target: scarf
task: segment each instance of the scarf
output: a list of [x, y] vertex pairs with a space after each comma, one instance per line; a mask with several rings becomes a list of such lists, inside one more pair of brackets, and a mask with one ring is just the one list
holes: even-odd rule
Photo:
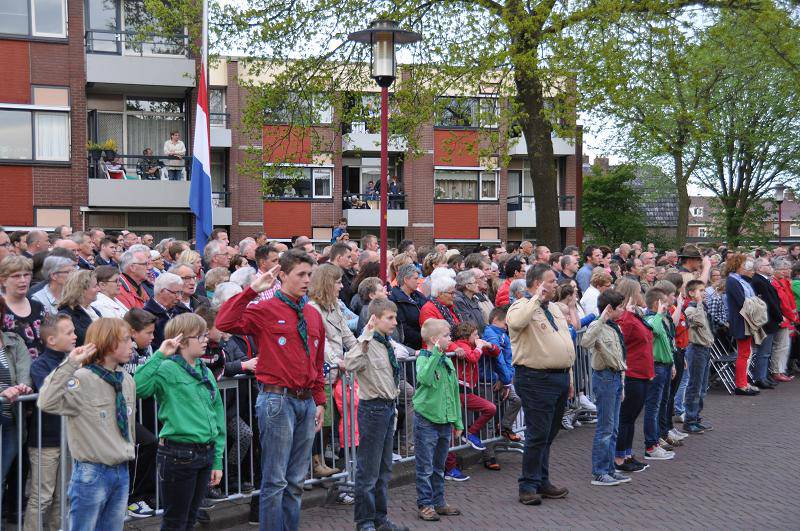
[[441, 303], [437, 298], [431, 298], [430, 300], [437, 309], [448, 323], [452, 330], [457, 324], [456, 319], [452, 311]]
[[296, 312], [298, 321], [297, 328], [301, 339], [304, 345], [307, 357], [310, 356], [308, 337], [307, 324], [304, 316], [303, 309], [306, 301], [302, 298], [299, 303], [295, 303], [288, 298], [282, 291], [279, 290], [275, 292], [275, 297], [291, 308]]
[[180, 366], [192, 377], [200, 382], [208, 388], [212, 402], [216, 396], [216, 389], [213, 383], [208, 377], [206, 370], [201, 367], [201, 375], [192, 367], [188, 363], [182, 356], [175, 354], [169, 358]]
[[130, 439], [127, 411], [127, 406], [123, 391], [122, 383], [124, 378], [124, 373], [119, 371], [110, 371], [103, 367], [97, 364], [90, 364], [85, 367], [90, 370], [104, 381], [113, 387], [116, 394], [115, 407], [116, 412], [115, 415], [117, 424], [123, 437], [129, 441]]
[[386, 348], [391, 366], [392, 366], [394, 380], [395, 386], [399, 385], [399, 378], [400, 368], [395, 355], [393, 347], [390, 340], [382, 334], [374, 331], [373, 338]]
[[621, 330], [616, 322], [609, 320], [605, 322], [616, 332], [619, 339], [622, 350], [623, 361], [626, 361], [627, 351], [624, 340], [624, 337]]
[[554, 331], [558, 332], [558, 328], [556, 324], [553, 316], [549, 309], [549, 301], [540, 302], [540, 306]]
[[751, 283], [746, 280], [740, 275], [736, 273], [730, 273], [730, 276], [736, 280], [740, 284], [743, 290], [745, 298], [749, 298], [755, 296], [755, 293]]

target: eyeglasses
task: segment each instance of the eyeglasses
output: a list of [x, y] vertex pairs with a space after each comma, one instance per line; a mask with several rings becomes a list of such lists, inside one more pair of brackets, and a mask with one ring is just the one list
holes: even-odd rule
[[72, 270], [67, 270], [57, 271], [52, 274], [56, 275], [61, 275], [68, 274], [74, 270], [75, 269], [70, 269]]
[[166, 291], [172, 293], [173, 295], [177, 295], [180, 293], [167, 288], [163, 288], [163, 291]]
[[197, 278], [196, 274], [191, 276], [184, 276], [180, 277], [182, 280], [187, 281], [195, 281]]
[[446, 290], [448, 291], [444, 291], [440, 292], [440, 295], [444, 295], [445, 294], [450, 295], [454, 295], [455, 291], [456, 290]]
[[148, 264], [148, 262], [132, 262], [131, 265], [136, 265], [147, 266]]
[[11, 247], [11, 243], [10, 242], [6, 242], [4, 243], [0, 243], [0, 247], [7, 248]]
[[198, 341], [202, 341], [207, 340], [209, 336], [208, 333], [206, 333], [196, 336], [188, 336], [184, 338], [187, 339], [197, 339]]
[[32, 273], [30, 272], [26, 272], [22, 273], [16, 273], [8, 276], [8, 278], [18, 280], [22, 280], [27, 279], [32, 277]]

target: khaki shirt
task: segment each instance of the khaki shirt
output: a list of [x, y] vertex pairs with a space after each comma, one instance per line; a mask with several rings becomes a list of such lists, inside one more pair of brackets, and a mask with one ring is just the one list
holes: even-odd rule
[[687, 319], [687, 324], [689, 328], [689, 342], [695, 344], [708, 347], [712, 346], [714, 342], [714, 338], [705, 309], [702, 303], [695, 305], [691, 305], [686, 308], [685, 312]]
[[555, 303], [548, 306], [558, 330], [554, 330], [546, 316], [537, 296], [530, 299], [524, 298], [515, 301], [509, 308], [506, 319], [512, 347], [512, 364], [523, 366], [533, 369], [560, 369], [571, 368], [575, 359], [575, 349], [566, 319]]
[[373, 332], [365, 330], [358, 339], [358, 343], [346, 353], [344, 360], [346, 370], [356, 376], [358, 383], [358, 396], [360, 400], [384, 399], [393, 401], [398, 395], [398, 388], [394, 381], [393, 370], [387, 350], [382, 344], [377, 341], [372, 340]]
[[623, 356], [623, 348], [620, 342], [620, 338], [616, 331], [608, 324], [598, 319], [592, 322], [584, 333], [580, 343], [582, 347], [590, 350], [592, 357], [591, 365], [594, 370], [600, 370], [611, 369], [617, 371], [623, 371], [627, 369]]
[[123, 385], [123, 392], [126, 402], [130, 440], [124, 440], [116, 421], [116, 394], [112, 386], [88, 369], [82, 367], [68, 357], [45, 379], [37, 401], [38, 407], [44, 412], [65, 416], [67, 420], [69, 451], [76, 460], [113, 466], [134, 459], [136, 396], [136, 388], [133, 378], [124, 372]]

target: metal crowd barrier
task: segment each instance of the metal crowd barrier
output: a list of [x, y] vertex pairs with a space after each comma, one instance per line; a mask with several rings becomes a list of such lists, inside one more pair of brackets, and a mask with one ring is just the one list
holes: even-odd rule
[[[223, 462], [223, 479], [219, 486], [223, 497], [213, 502], [233, 500], [259, 495], [260, 482], [260, 445], [255, 407], [257, 393], [252, 376], [238, 376], [234, 378], [223, 378], [218, 381], [225, 405], [229, 427]], [[352, 375], [339, 371], [342, 388], [341, 404], [336, 403], [333, 384], [326, 385], [327, 404], [325, 422], [314, 445], [314, 453], [319, 454], [326, 464], [339, 466], [340, 471], [328, 477], [315, 477], [312, 463], [305, 483], [306, 487], [319, 486], [329, 489], [329, 499], [339, 492], [352, 492], [355, 480], [357, 445], [357, 381]], [[497, 412], [480, 431], [479, 437], [491, 452], [522, 451], [522, 443], [510, 441], [501, 435], [500, 423], [505, 413], [505, 404], [492, 385], [492, 359], [483, 355], [477, 363], [480, 376], [475, 387], [460, 386], [460, 394], [473, 393], [495, 404]], [[394, 462], [406, 462], [414, 459], [413, 436], [413, 396], [416, 386], [415, 356], [398, 359], [401, 367], [398, 402], [398, 419], [395, 437]], [[19, 429], [16, 434], [19, 450], [16, 470], [12, 469], [16, 482], [15, 523], [22, 530], [25, 494], [33, 492], [32, 471], [28, 470], [28, 446]], [[72, 461], [68, 454], [66, 422], [62, 422], [60, 445], [60, 480], [57, 487], [61, 500], [57, 509], [61, 529], [68, 530], [68, 507], [67, 490], [71, 473]], [[155, 436], [148, 454], [137, 440], [137, 458], [143, 454], [151, 455], [154, 461], [158, 436], [157, 405], [153, 399], [138, 400], [137, 421]], [[579, 389], [591, 396], [591, 370], [589, 353], [578, 346], [573, 374], [576, 397], [569, 404], [575, 406]], [[17, 426], [42, 412], [35, 406], [37, 393], [20, 397], [13, 405]], [[149, 504], [152, 500], [156, 516], [161, 514], [163, 507], [157, 470], [154, 462], [150, 464], [154, 472], [154, 490], [143, 497]], [[461, 400], [465, 432], [478, 416], [467, 408], [466, 400]], [[524, 415], [521, 408], [512, 424], [512, 432], [524, 435]], [[31, 529], [41, 530], [47, 526], [46, 516], [40, 513]], [[4, 501], [4, 488], [0, 488], [0, 522], [8, 510]], [[459, 440], [453, 440], [449, 451], [453, 452], [470, 447]], [[467, 362], [451, 355], [457, 372]], [[41, 422], [38, 422], [37, 441], [41, 441]], [[2, 429], [0, 425], [0, 455], [2, 451]], [[131, 473], [131, 490], [137, 477]], [[338, 433], [341, 421], [343, 437]], [[41, 492], [41, 483], [34, 487]], [[249, 436], [251, 443], [243, 445]], [[8, 472], [9, 485], [12, 472]]]

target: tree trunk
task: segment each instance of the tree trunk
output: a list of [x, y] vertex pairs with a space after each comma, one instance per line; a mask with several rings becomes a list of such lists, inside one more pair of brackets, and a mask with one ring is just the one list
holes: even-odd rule
[[678, 207], [678, 216], [675, 240], [676, 246], [680, 247], [685, 244], [688, 233], [688, 228], [690, 201], [687, 188], [687, 181], [684, 177], [683, 151], [673, 152], [673, 157], [675, 168], [675, 177], [677, 193]]
[[724, 214], [725, 222], [725, 232], [726, 242], [731, 249], [738, 247], [740, 242], [740, 232], [743, 218], [739, 214], [737, 206], [738, 202], [737, 196], [730, 196], [721, 202], [725, 210]]
[[521, 125], [525, 135], [533, 185], [534, 198], [536, 209], [536, 226], [537, 244], [546, 246], [555, 251], [562, 249], [557, 183], [552, 144], [552, 126], [544, 113], [544, 101], [541, 82], [536, 73], [529, 69], [516, 68], [514, 73], [517, 90], [517, 100], [522, 112]]

